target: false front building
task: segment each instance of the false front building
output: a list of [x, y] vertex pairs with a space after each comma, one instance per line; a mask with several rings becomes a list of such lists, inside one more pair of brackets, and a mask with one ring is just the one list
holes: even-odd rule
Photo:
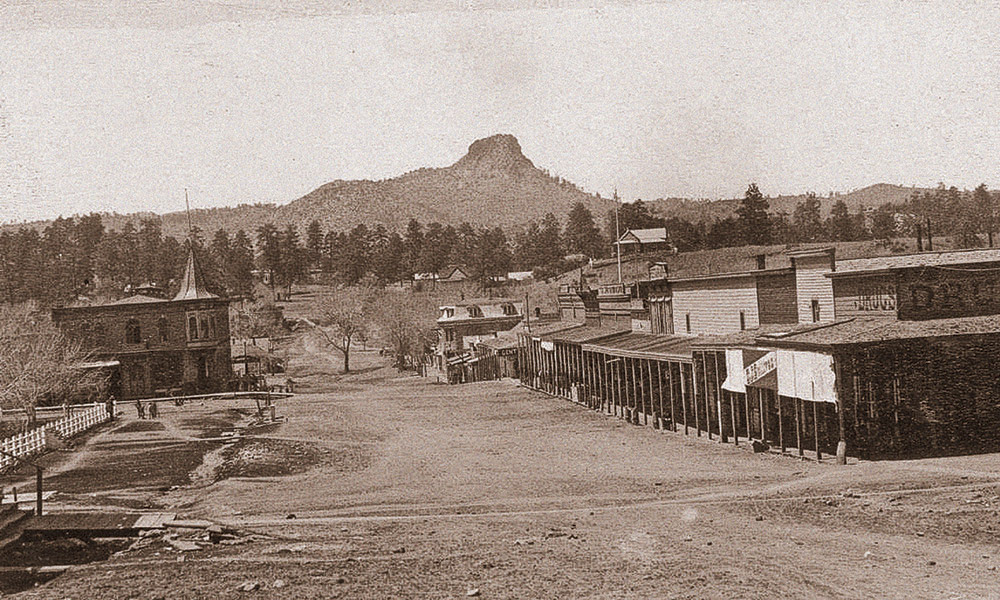
[[69, 338], [78, 341], [99, 360], [101, 367], [112, 369], [110, 391], [120, 399], [132, 399], [182, 393], [186, 394], [225, 391], [231, 378], [230, 340], [228, 310], [229, 301], [207, 291], [201, 279], [193, 252], [190, 251], [181, 287], [172, 300], [154, 289], [144, 288], [136, 294], [112, 303], [89, 306], [55, 308], [52, 319]]

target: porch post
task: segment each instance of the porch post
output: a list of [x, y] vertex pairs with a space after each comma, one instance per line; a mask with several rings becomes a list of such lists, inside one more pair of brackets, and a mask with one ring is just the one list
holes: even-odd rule
[[822, 454], [820, 448], [819, 423], [818, 408], [819, 402], [812, 402], [813, 408], [815, 447], [816, 456], [818, 461], [822, 460]]
[[725, 403], [723, 402], [724, 392], [722, 388], [722, 382], [720, 379], [718, 351], [713, 351], [713, 357], [716, 379], [716, 397], [719, 420], [720, 434], [721, 443], [728, 443], [728, 435], [724, 426], [724, 415]]
[[[846, 439], [845, 412], [845, 397], [842, 382], [842, 369], [839, 361], [834, 356], [835, 370], [835, 387], [837, 394], [838, 430], [839, 437], [836, 456], [836, 461], [838, 465], [846, 465], [846, 452], [847, 448]], [[896, 367], [896, 362], [894, 359], [893, 363], [894, 371], [893, 375], [894, 397], [894, 411], [898, 399], [895, 392], [896, 378], [898, 374]], [[898, 434], [898, 424], [897, 426], [897, 436]]]
[[780, 394], [776, 393], [778, 421], [779, 443], [781, 453], [784, 453], [786, 448], [785, 444], [783, 426], [782, 403], [782, 398]]
[[682, 413], [684, 424], [684, 434], [688, 436], [689, 430], [687, 411], [687, 401], [686, 380], [684, 376], [684, 363], [679, 363], [679, 369], [681, 393]]
[[662, 430], [663, 429], [662, 424], [665, 419], [664, 410], [662, 388], [663, 388], [662, 367], [662, 361], [656, 361], [657, 367], [657, 384], [658, 396], [659, 412], [658, 410], [659, 420], [656, 425]]
[[675, 411], [675, 397], [672, 372], [673, 372], [672, 363], [668, 361], [667, 364], [668, 386], [670, 406], [671, 427], [673, 431], [677, 432], [677, 427]]
[[802, 441], [802, 435], [801, 412], [802, 408], [800, 399], [794, 396], [793, 399], [795, 412], [796, 442], [798, 449], [798, 454], [800, 457], [804, 455], [804, 451]]
[[704, 394], [705, 416], [706, 432], [709, 440], [713, 439], [711, 428], [712, 423], [711, 406], [711, 401], [709, 391], [709, 373], [707, 361], [707, 352], [702, 352], [702, 366], [704, 377]]

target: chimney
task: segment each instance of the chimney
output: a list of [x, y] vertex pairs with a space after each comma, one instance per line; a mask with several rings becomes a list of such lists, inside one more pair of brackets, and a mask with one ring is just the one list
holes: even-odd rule
[[762, 270], [766, 269], [766, 254], [758, 254], [756, 257], [757, 270]]

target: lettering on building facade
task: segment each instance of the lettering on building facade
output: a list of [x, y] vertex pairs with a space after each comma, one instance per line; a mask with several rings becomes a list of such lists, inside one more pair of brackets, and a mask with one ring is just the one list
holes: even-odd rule
[[900, 293], [899, 318], [913, 320], [988, 315], [1000, 312], [1000, 271], [981, 269], [928, 269], [920, 272], [907, 272], [901, 275], [899, 286]]
[[856, 295], [853, 301], [853, 307], [855, 311], [864, 312], [891, 312], [897, 309], [897, 300], [895, 286], [891, 284], [882, 282], [859, 282]]

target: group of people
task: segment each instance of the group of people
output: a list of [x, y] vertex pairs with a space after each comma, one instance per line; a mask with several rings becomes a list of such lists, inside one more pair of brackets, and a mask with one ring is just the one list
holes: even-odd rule
[[[135, 404], [137, 412], [137, 417], [140, 419], [147, 419], [147, 414], [146, 405], [140, 399], [136, 399]], [[158, 419], [158, 404], [154, 401], [148, 401], [148, 418], [153, 419]]]

